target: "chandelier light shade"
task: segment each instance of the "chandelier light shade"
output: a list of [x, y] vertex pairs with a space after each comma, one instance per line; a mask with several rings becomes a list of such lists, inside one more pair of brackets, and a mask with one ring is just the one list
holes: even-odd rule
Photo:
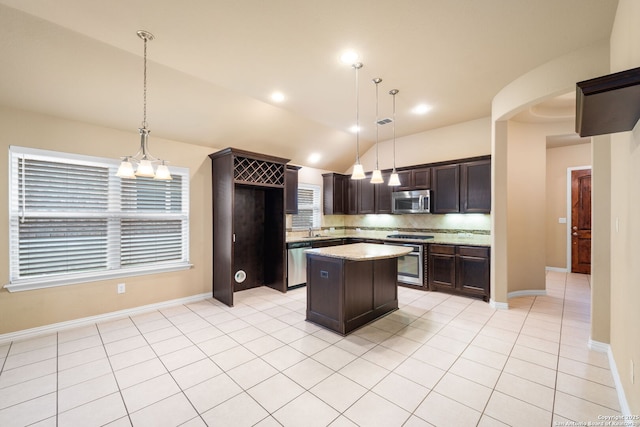
[[352, 69], [353, 67], [355, 71], [356, 113], [356, 125], [355, 129], [356, 135], [356, 162], [353, 168], [351, 179], [364, 179], [365, 177], [364, 170], [359, 158], [359, 136], [360, 132], [359, 123], [359, 89], [358, 72], [364, 65], [360, 62], [352, 64]]
[[400, 186], [401, 184], [400, 179], [399, 181], [399, 176], [396, 170], [395, 155], [396, 147], [396, 106], [395, 97], [400, 90], [393, 89], [389, 91], [390, 96], [392, 94], [393, 102], [392, 118], [393, 124], [393, 169], [388, 184], [390, 186]]
[[131, 156], [122, 157], [122, 161], [116, 174], [119, 178], [126, 178], [147, 177], [162, 180], [171, 180], [172, 178], [165, 161], [157, 158], [151, 155], [148, 148], [148, 138], [150, 131], [147, 127], [146, 115], [147, 105], [147, 42], [154, 39], [154, 35], [142, 29], [136, 33], [144, 41], [144, 62], [143, 85], [143, 121], [139, 129], [140, 137], [140, 147], [137, 153]]
[[379, 104], [378, 99], [378, 85], [382, 82], [382, 78], [374, 78], [372, 81], [374, 82], [376, 91], [376, 98], [375, 117], [376, 139], [376, 166], [373, 172], [372, 177], [370, 181], [373, 184], [379, 184], [384, 182], [380, 171], [378, 162], [379, 158], [378, 153], [379, 134], [378, 111]]

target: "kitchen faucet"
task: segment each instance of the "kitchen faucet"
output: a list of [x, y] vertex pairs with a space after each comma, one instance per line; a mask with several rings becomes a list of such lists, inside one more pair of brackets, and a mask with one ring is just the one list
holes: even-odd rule
[[308, 232], [308, 237], [313, 237], [313, 234], [312, 227], [309, 227]]

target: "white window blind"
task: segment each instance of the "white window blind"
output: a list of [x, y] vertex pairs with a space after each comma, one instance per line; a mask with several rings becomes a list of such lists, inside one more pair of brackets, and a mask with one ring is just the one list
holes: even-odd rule
[[321, 225], [321, 212], [320, 187], [316, 185], [306, 184], [300, 183], [298, 186], [298, 214], [294, 214], [292, 217], [292, 229], [297, 230], [312, 228], [319, 228]]
[[115, 176], [118, 164], [114, 160], [17, 147], [10, 147], [10, 282], [6, 287], [11, 291], [53, 286], [185, 268], [189, 266], [188, 240], [189, 230], [189, 169], [172, 167], [173, 181], [162, 181], [149, 178], [121, 179]]

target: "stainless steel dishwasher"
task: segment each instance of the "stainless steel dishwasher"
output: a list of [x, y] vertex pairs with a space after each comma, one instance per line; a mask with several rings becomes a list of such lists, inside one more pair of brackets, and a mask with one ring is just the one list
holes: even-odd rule
[[287, 244], [287, 289], [297, 288], [306, 284], [306, 257], [304, 251], [312, 247], [311, 242], [291, 242]]

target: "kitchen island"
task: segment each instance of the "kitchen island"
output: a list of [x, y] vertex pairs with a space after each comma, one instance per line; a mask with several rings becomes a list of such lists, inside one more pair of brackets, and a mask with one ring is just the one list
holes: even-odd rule
[[412, 250], [406, 246], [384, 245], [365, 243], [357, 243], [344, 245], [305, 250], [307, 261], [307, 303], [306, 320], [344, 335], [398, 308], [397, 265], [397, 258], [407, 254]]

